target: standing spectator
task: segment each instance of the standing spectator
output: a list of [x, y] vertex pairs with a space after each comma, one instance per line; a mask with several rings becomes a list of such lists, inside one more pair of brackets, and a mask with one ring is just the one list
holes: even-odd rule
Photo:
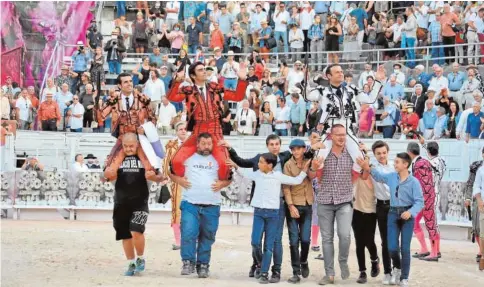
[[173, 104], [172, 105], [164, 95], [162, 98], [161, 96], [161, 103], [157, 111], [158, 120], [157, 123], [157, 127], [161, 132], [162, 135], [167, 135], [171, 134], [171, 128], [174, 123], [174, 120], [177, 115], [177, 114], [176, 110]]
[[357, 8], [351, 11], [349, 15], [356, 18], [356, 21], [358, 25], [359, 29], [358, 35], [357, 36], [358, 46], [360, 50], [361, 50], [365, 33], [367, 29], [368, 23], [368, 15], [364, 8], [366, 2], [360, 1]]
[[450, 96], [455, 99], [460, 103], [462, 104], [463, 100], [461, 90], [466, 79], [466, 77], [465, 73], [459, 70], [460, 66], [458, 62], [454, 62], [453, 64], [452, 62], [452, 72], [448, 74], [447, 73], [448, 84], [448, 88], [450, 91]]
[[290, 123], [290, 118], [291, 112], [290, 108], [286, 105], [286, 101], [283, 97], [279, 97], [278, 102], [279, 108], [276, 109], [274, 124], [275, 124], [275, 134], [279, 136], [288, 136], [288, 123]]
[[263, 75], [261, 79], [260, 80], [260, 87], [264, 87], [266, 86], [271, 87], [273, 85], [274, 81], [271, 76], [271, 72], [268, 68], [264, 69]]
[[456, 133], [459, 122], [462, 112], [460, 111], [460, 107], [458, 103], [454, 102], [451, 102], [449, 111], [447, 115], [447, 125], [445, 128], [445, 132], [446, 136], [452, 139], [458, 138], [457, 137], [457, 133]]
[[372, 138], [374, 129], [375, 128], [376, 118], [375, 113], [372, 108], [368, 103], [362, 103], [358, 118], [359, 119], [358, 126], [359, 127], [358, 136], [360, 138]]
[[79, 102], [79, 96], [74, 94], [73, 98], [73, 102], [70, 108], [71, 113], [70, 122], [69, 127], [70, 125], [70, 131], [73, 132], [82, 132], [83, 123], [83, 119], [85, 110], [83, 105]]
[[308, 37], [308, 33], [312, 24], [313, 24], [313, 20], [315, 15], [315, 11], [311, 6], [309, 2], [310, 1], [304, 1], [303, 4], [303, 8], [300, 14], [301, 22], [301, 24], [300, 28], [302, 29], [304, 36], [304, 47], [303, 52], [308, 52], [310, 48], [310, 40]]
[[421, 130], [423, 133], [423, 135], [426, 140], [431, 139], [434, 135], [434, 129], [437, 118], [437, 110], [434, 106], [434, 104], [432, 100], [427, 100], [426, 103], [426, 110], [423, 114], [423, 116], [421, 120], [420, 121]]
[[66, 118], [67, 110], [72, 103], [73, 99], [73, 94], [69, 91], [69, 87], [67, 83], [63, 83], [61, 87], [61, 90], [54, 95], [54, 100], [59, 106], [61, 117], [60, 125], [59, 125], [58, 129], [61, 130], [65, 130], [65, 127], [69, 125], [68, 121], [66, 121], [67, 117]]
[[121, 69], [123, 54], [126, 50], [122, 36], [117, 33], [117, 31], [113, 31], [110, 40], [105, 44], [104, 51], [108, 52], [106, 58], [108, 63], [109, 69], [109, 73], [117, 75], [121, 73]]
[[94, 116], [93, 111], [95, 100], [95, 95], [93, 92], [93, 87], [91, 84], [87, 84], [85, 88], [85, 92], [79, 94], [79, 101], [84, 107], [85, 113], [84, 111], [83, 120], [83, 127], [86, 128], [91, 128], [92, 123], [94, 120]]
[[[402, 37], [403, 33], [402, 32], [402, 28], [404, 28], [404, 22], [403, 15], [398, 15], [396, 19], [396, 23], [395, 23], [391, 25], [389, 23], [391, 30], [393, 33], [393, 42], [394, 44], [392, 48], [400, 48], [402, 44]], [[396, 50], [397, 51], [394, 51], [396, 59], [397, 58], [402, 57], [404, 54], [402, 50]]]
[[[422, 42], [427, 40], [428, 33], [429, 17], [429, 9], [428, 5], [426, 5], [425, 1], [418, 1], [417, 5], [414, 8], [415, 15], [417, 19], [417, 25], [419, 29], [418, 29], [417, 33], [423, 36], [422, 37], [421, 39], [418, 34], [417, 36], [420, 43], [421, 40]], [[421, 46], [425, 46], [427, 45], [423, 45]]]
[[176, 23], [173, 27], [173, 30], [168, 34], [168, 38], [171, 42], [171, 53], [175, 54], [179, 53], [179, 52], [182, 47], [184, 40], [185, 36], [183, 32], [183, 31], [180, 30], [180, 24]]
[[[304, 35], [301, 29], [299, 29], [297, 25], [293, 24], [290, 31], [289, 32], [289, 41], [291, 49], [291, 53], [300, 53], [303, 51], [304, 45]], [[299, 59], [302, 59], [302, 55], [294, 54], [292, 56], [292, 61], [295, 62]]]
[[[484, 41], [484, 7], [481, 7], [478, 11], [477, 16], [475, 21], [475, 25], [477, 29], [478, 42], [483, 43]], [[480, 52], [476, 53], [476, 55], [480, 55], [482, 56], [478, 58], [477, 59], [477, 64], [484, 64], [484, 58], [482, 55], [484, 55], [484, 44], [480, 44], [475, 47]]]
[[243, 51], [244, 41], [244, 37], [245, 31], [241, 30], [241, 28], [239, 22], [233, 22], [233, 27], [231, 32], [227, 34], [227, 45], [229, 50], [234, 51], [235, 54], [237, 54], [235, 57], [235, 61], [239, 62], [240, 56], [240, 55]]
[[291, 136], [303, 136], [304, 130], [304, 125], [306, 118], [306, 111], [305, 104], [299, 103], [300, 99], [300, 95], [297, 93], [293, 93], [292, 92], [291, 97], [293, 103], [290, 107], [290, 120]]
[[[28, 130], [33, 121], [31, 117], [32, 111], [33, 108], [26, 89], [22, 89], [21, 96], [17, 99], [15, 103], [16, 113], [17, 125], [20, 130]], [[2, 95], [2, 105], [4, 102], [4, 95]], [[3, 112], [2, 114], [2, 120], [4, 117]], [[10, 107], [10, 103], [6, 106]], [[3, 106], [2, 109], [3, 111]]]
[[104, 63], [104, 59], [103, 50], [101, 46], [99, 46], [95, 49], [95, 53], [91, 61], [91, 66], [90, 71], [93, 83], [96, 87], [99, 80], [101, 86], [105, 86], [105, 78]]
[[178, 17], [180, 8], [180, 4], [179, 1], [168, 1], [165, 6], [166, 16], [165, 22], [168, 26], [168, 30], [172, 30], [173, 26], [178, 23]]
[[150, 64], [152, 63], [156, 63], [158, 68], [161, 67], [162, 61], [162, 56], [160, 52], [160, 48], [156, 46], [154, 47], [153, 48], [153, 53], [149, 55], [149, 60]]
[[211, 31], [210, 38], [210, 45], [209, 47], [213, 49], [213, 48], [218, 47], [223, 47], [224, 45], [224, 35], [220, 29], [219, 28], [219, 24], [217, 23], [213, 23], [213, 25], [214, 29]]
[[220, 73], [223, 78], [224, 76], [224, 88], [229, 90], [233, 90], [235, 91], [237, 84], [238, 73], [240, 68], [238, 63], [234, 60], [234, 53], [233, 51], [229, 51], [227, 55], [227, 62], [225, 62]]
[[218, 18], [220, 17], [221, 13], [221, 12], [219, 8], [219, 3], [217, 2], [215, 2], [211, 5], [213, 5], [213, 9], [210, 13], [209, 18], [210, 16], [210, 22], [211, 20], [212, 24], [218, 23]]
[[[0, 119], [3, 120], [10, 120], [12, 111], [12, 105], [9, 94], [8, 94], [2, 90], [4, 89], [0, 89]], [[28, 100], [28, 95], [26, 97]]]
[[45, 102], [47, 93], [54, 95], [59, 91], [59, 87], [56, 86], [53, 78], [49, 77], [46, 82], [47, 84], [42, 93], [41, 97], [40, 102]]
[[148, 49], [148, 38], [147, 31], [146, 31], [148, 26], [146, 21], [143, 17], [143, 13], [139, 11], [136, 15], [136, 21], [134, 21], [132, 25], [133, 35], [133, 46], [135, 49], [136, 53], [144, 54]]
[[223, 34], [223, 35], [227, 35], [231, 30], [232, 24], [235, 22], [234, 17], [232, 14], [228, 13], [226, 5], [220, 5], [221, 13], [219, 17], [218, 18], [218, 24], [220, 25], [220, 29]]
[[77, 44], [78, 48], [76, 52], [72, 55], [73, 69], [74, 73], [78, 75], [72, 82], [71, 91], [74, 95], [79, 79], [79, 77], [87, 70], [87, 66], [89, 62], [90, 58], [90, 53], [84, 47], [84, 45], [82, 41], [78, 41]]
[[440, 21], [441, 17], [441, 12], [435, 13], [436, 21], [431, 22], [429, 26], [429, 41], [434, 48], [431, 49], [431, 57], [433, 60], [433, 64], [437, 64], [442, 65], [444, 64], [444, 59], [445, 55], [443, 46], [442, 48], [443, 43], [442, 36], [441, 30], [442, 32], [442, 26]]
[[270, 111], [275, 114], [277, 107], [277, 98], [273, 93], [273, 89], [269, 86], [264, 86], [263, 89], [262, 101], [265, 102], [269, 102], [270, 106]]
[[423, 94], [423, 90], [422, 85], [418, 84], [414, 86], [414, 92], [407, 101], [408, 102], [412, 103], [414, 106], [415, 111], [419, 118], [422, 118], [426, 105], [428, 98], [427, 96]]
[[69, 90], [72, 85], [73, 79], [74, 78], [78, 76], [73, 72], [71, 71], [67, 65], [62, 65], [61, 70], [61, 75], [57, 76], [54, 81], [56, 86], [61, 87], [65, 82], [68, 86], [69, 88]]
[[[81, 80], [78, 84], [76, 91], [76, 92], [79, 96], [79, 94], [85, 93], [87, 84], [91, 84], [91, 77], [89, 72], [83, 72], [81, 76]], [[73, 94], [75, 94], [74, 92]]]
[[348, 72], [352, 72], [355, 65], [350, 62], [356, 62], [359, 58], [360, 52], [357, 51], [361, 49], [358, 44], [357, 37], [359, 31], [359, 27], [356, 22], [357, 20], [355, 16], [351, 16], [349, 25], [345, 27], [345, 31], [343, 47], [344, 47], [343, 59], [350, 63], [348, 67]]
[[[325, 1], [315, 1], [314, 6], [314, 10], [316, 15], [318, 15], [322, 20], [322, 24], [325, 25], [326, 25], [327, 21], [328, 13], [331, 9], [332, 13], [335, 10], [334, 7], [329, 8], [332, 4], [332, 3]], [[339, 15], [335, 14], [339, 17], [341, 16], [341, 14]]]
[[358, 86], [361, 90], [363, 87], [365, 83], [366, 85], [368, 76], [372, 76], [374, 79], [375, 75], [375, 73], [376, 72], [372, 71], [372, 66], [370, 63], [366, 63], [364, 67], [365, 70], [361, 73], [358, 82]]
[[[310, 27], [308, 31], [308, 37], [310, 40], [310, 45], [311, 59], [314, 59], [314, 61], [311, 61], [317, 64], [313, 66], [313, 71], [323, 71], [323, 67], [322, 64], [324, 60], [324, 54], [322, 54], [324, 47], [324, 27], [321, 22], [321, 18], [319, 15], [315, 15], [313, 24]], [[319, 62], [319, 67], [318, 65]]]
[[[240, 13], [236, 15], [236, 20], [240, 25], [240, 30], [243, 31], [242, 37], [243, 41], [243, 47], [247, 47], [249, 43], [249, 33], [250, 29], [249, 25], [250, 13], [247, 12], [246, 4], [242, 2], [241, 4], [240, 2]], [[247, 52], [247, 49], [244, 49], [244, 52]]]
[[397, 123], [397, 113], [400, 111], [397, 111], [396, 107], [390, 102], [390, 98], [386, 95], [383, 99], [384, 103], [384, 111], [381, 116], [381, 125], [383, 128], [383, 137], [391, 139], [393, 136], [395, 132]]
[[291, 90], [295, 88], [296, 88], [296, 84], [301, 83], [301, 82], [304, 78], [304, 68], [302, 62], [298, 60], [294, 64], [293, 69], [291, 69], [287, 75], [287, 77], [285, 83], [285, 91], [289, 92]]
[[407, 16], [407, 20], [402, 29], [405, 33], [405, 48], [411, 48], [406, 50], [407, 65], [410, 69], [415, 67], [415, 51], [414, 47], [416, 46], [417, 20], [413, 12], [413, 7], [407, 7], [405, 11], [405, 15]]
[[150, 71], [150, 77], [146, 83], [143, 92], [146, 96], [150, 98], [151, 102], [150, 100], [151, 109], [156, 113], [161, 102], [162, 96], [163, 98], [166, 94], [166, 90], [164, 82], [160, 79], [159, 80], [159, 75], [157, 70], [154, 70]]
[[440, 18], [441, 27], [442, 31], [442, 39], [444, 45], [451, 45], [444, 48], [445, 57], [446, 57], [445, 61], [448, 65], [454, 60], [453, 58], [455, 55], [455, 47], [452, 45], [455, 45], [455, 40], [456, 34], [452, 28], [456, 25], [460, 25], [461, 23], [458, 17], [455, 13], [451, 12], [449, 4], [445, 4], [443, 9], [443, 13]]
[[[273, 15], [273, 20], [275, 25], [274, 28], [274, 38], [277, 43], [277, 52], [281, 52], [281, 54], [283, 50], [287, 56], [288, 51], [288, 47], [287, 30], [288, 32], [287, 26], [290, 16], [286, 10], [284, 2], [280, 2], [278, 9]], [[283, 43], [283, 47], [280, 46], [280, 39]]]
[[203, 29], [205, 25], [207, 18], [206, 9], [207, 11], [207, 4], [203, 1], [201, 1], [197, 3], [194, 17], [197, 19], [197, 24], [199, 24], [202, 28]]
[[484, 118], [484, 114], [481, 110], [481, 104], [477, 102], [474, 102], [472, 106], [473, 112], [469, 115], [467, 119], [466, 132], [466, 142], [469, 142], [470, 139], [478, 139], [481, 133], [482, 118]]
[[2, 86], [2, 90], [6, 93], [8, 93], [14, 95], [13, 85], [12, 81], [12, 77], [10, 76], [6, 76], [6, 85]]
[[257, 122], [257, 118], [255, 112], [249, 108], [250, 105], [248, 100], [242, 100], [242, 108], [237, 113], [234, 121], [236, 126], [235, 130], [237, 131], [239, 135], [254, 135], [256, 131]]
[[271, 105], [268, 101], [264, 101], [262, 105], [259, 118], [260, 120], [259, 136], [267, 137], [268, 135], [273, 134], [272, 126], [273, 118], [274, 120], [274, 115], [271, 109]]
[[[474, 100], [473, 93], [474, 91], [478, 90], [479, 87], [481, 83], [476, 79], [475, 74], [475, 70], [473, 69], [468, 69], [467, 72], [467, 78], [461, 88], [459, 93], [456, 93], [459, 105], [459, 108], [467, 109], [471, 107]], [[450, 77], [449, 76], [449, 86], [451, 83]]]
[[87, 45], [91, 50], [95, 50], [98, 47], [102, 47], [103, 39], [103, 37], [100, 31], [98, 31], [97, 26], [94, 24], [91, 28], [87, 35], [87, 40], [86, 38]]
[[429, 85], [429, 89], [432, 88], [436, 93], [435, 97], [439, 97], [443, 89], [448, 89], [449, 83], [447, 77], [443, 76], [443, 68], [439, 67], [437, 67], [435, 71], [435, 75], [431, 80]]
[[120, 42], [123, 42], [124, 46], [127, 50], [131, 48], [132, 42], [132, 35], [133, 35], [132, 31], [132, 27], [128, 21], [126, 21], [126, 17], [125, 16], [121, 16], [120, 18], [115, 20], [115, 30], [117, 35], [121, 35]]
[[326, 47], [326, 51], [334, 53], [328, 53], [328, 64], [337, 64], [339, 61], [338, 57], [339, 49], [339, 38], [342, 34], [342, 29], [340, 24], [336, 16], [332, 15], [330, 19], [330, 22], [326, 25], [325, 30]]
[[39, 116], [39, 120], [43, 131], [57, 131], [57, 127], [60, 124], [61, 116], [58, 104], [53, 100], [53, 94], [49, 92], [46, 95], [46, 100], [40, 104], [40, 107], [38, 112]]
[[397, 76], [392, 74], [389, 81], [384, 85], [383, 91], [383, 95], [389, 97], [391, 101], [399, 100], [403, 99], [404, 95], [404, 89], [402, 85], [398, 83], [397, 82]]
[[259, 39], [261, 36], [260, 34], [264, 28], [262, 24], [264, 20], [267, 25], [267, 22], [268, 16], [266, 12], [262, 11], [262, 5], [259, 3], [256, 4], [256, 9], [255, 13], [252, 13], [250, 20], [250, 32], [252, 35], [252, 40], [254, 45], [254, 47], [258, 41], [259, 43], [259, 47], [263, 47], [263, 45], [260, 45]]
[[223, 111], [221, 118], [222, 124], [223, 135], [225, 136], [229, 136], [233, 128], [232, 126], [231, 119], [232, 114], [230, 109], [228, 105], [228, 103], [220, 102], [220, 106]]
[[186, 26], [186, 32], [188, 35], [188, 53], [191, 54], [195, 54], [196, 52], [196, 48], [201, 45], [202, 45], [203, 41], [203, 31], [201, 26], [197, 24], [194, 17], [190, 17], [190, 24]]
[[214, 50], [214, 58], [216, 62], [216, 67], [218, 72], [220, 72], [222, 69], [226, 61], [226, 59], [221, 55], [221, 51], [222, 52], [220, 47], [215, 47]]
[[[262, 19], [264, 20], [261, 20], [261, 30], [259, 33], [258, 41], [259, 41], [260, 52], [263, 53], [262, 57], [267, 63], [269, 60], [269, 55], [270, 51], [266, 46], [266, 42], [272, 35], [272, 28], [268, 25], [267, 20]], [[254, 61], [256, 60], [255, 58]]]
[[293, 25], [297, 25], [299, 27], [301, 22], [300, 20], [300, 16], [299, 11], [297, 6], [293, 5], [291, 8], [291, 12], [289, 18], [288, 22], [287, 20], [287, 25], [289, 26]]

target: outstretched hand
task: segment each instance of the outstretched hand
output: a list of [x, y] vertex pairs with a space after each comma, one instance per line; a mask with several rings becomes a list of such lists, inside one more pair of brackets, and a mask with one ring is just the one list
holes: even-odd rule
[[320, 156], [318, 157], [313, 159], [311, 165], [311, 169], [315, 171], [324, 167], [324, 157]]
[[238, 169], [238, 165], [230, 159], [227, 159], [226, 162], [227, 166], [231, 167], [232, 168]]
[[229, 149], [231, 148], [231, 146], [228, 142], [224, 140], [220, 140], [218, 143], [218, 145], [226, 148]]

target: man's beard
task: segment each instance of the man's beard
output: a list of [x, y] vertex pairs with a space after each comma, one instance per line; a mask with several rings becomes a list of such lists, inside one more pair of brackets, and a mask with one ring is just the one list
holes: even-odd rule
[[199, 149], [198, 148], [197, 153], [201, 155], [206, 156], [210, 155], [212, 152], [212, 150], [202, 150]]

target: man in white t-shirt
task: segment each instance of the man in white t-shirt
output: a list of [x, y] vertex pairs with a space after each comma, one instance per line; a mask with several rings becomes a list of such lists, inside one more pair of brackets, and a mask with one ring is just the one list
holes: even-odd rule
[[238, 110], [235, 118], [236, 128], [237, 131], [239, 135], [254, 135], [256, 131], [257, 122], [257, 118], [255, 112], [249, 108], [249, 103], [247, 100], [243, 100], [245, 101], [242, 101], [242, 109]]
[[283, 52], [279, 44], [279, 39], [283, 40], [283, 45], [284, 53], [288, 54], [288, 43], [287, 34], [288, 30], [287, 27], [287, 23], [290, 17], [290, 16], [285, 7], [285, 3], [281, 1], [279, 4], [278, 10], [274, 12], [273, 16], [273, 20], [275, 24], [274, 29], [274, 37], [277, 42], [277, 47], [279, 52]]
[[302, 62], [298, 60], [294, 64], [293, 69], [289, 70], [285, 83], [286, 87], [285, 86], [285, 91], [295, 88], [297, 83], [299, 83], [304, 79], [304, 75], [303, 66]]
[[177, 1], [168, 1], [166, 4], [165, 10], [167, 14], [166, 13], [166, 17], [165, 24], [167, 24], [169, 30], [172, 30], [174, 24], [178, 23], [178, 17], [180, 7], [180, 3]]
[[152, 110], [156, 112], [161, 102], [161, 98], [165, 96], [166, 95], [166, 91], [164, 83], [160, 78], [160, 77], [157, 70], [154, 70], [150, 71], [150, 76], [146, 83], [144, 88], [143, 93], [150, 98], [151, 102], [150, 103]]
[[227, 54], [227, 62], [224, 63], [220, 73], [221, 76], [224, 77], [224, 88], [227, 89], [235, 91], [237, 86], [237, 82], [239, 69], [240, 68], [239, 63], [234, 60], [234, 53], [231, 49]]
[[176, 116], [177, 115], [176, 110], [173, 104], [170, 103], [167, 98], [163, 96], [157, 113], [158, 117], [157, 126], [158, 128], [161, 132], [161, 134], [166, 135], [170, 133], [172, 124], [173, 124], [173, 120]]
[[24, 88], [21, 92], [21, 96], [17, 99], [16, 104], [17, 121], [18, 127], [21, 130], [28, 130], [31, 123], [29, 119], [29, 114], [32, 109], [32, 104], [30, 100], [27, 96], [28, 95], [27, 91], [28, 90]]
[[170, 177], [173, 181], [183, 187], [181, 206], [181, 257], [183, 265], [181, 275], [191, 275], [196, 270], [199, 278], [209, 278], [209, 266], [210, 262], [211, 248], [214, 242], [219, 223], [221, 198], [220, 190], [230, 184], [229, 180], [222, 181], [218, 179], [218, 163], [212, 154], [213, 148], [213, 141], [211, 135], [207, 133], [202, 133], [197, 136], [197, 152], [184, 162], [185, 168], [185, 177], [179, 177], [171, 174]]
[[73, 99], [73, 103], [70, 107], [71, 112], [70, 123], [70, 131], [73, 132], [82, 132], [83, 124], [83, 116], [85, 111], [84, 106], [80, 103], [79, 102], [79, 96], [74, 94]]
[[275, 126], [275, 134], [279, 136], [288, 136], [288, 124], [290, 121], [290, 108], [286, 105], [286, 101], [285, 98], [280, 97], [278, 101], [279, 108], [276, 109], [274, 120]]

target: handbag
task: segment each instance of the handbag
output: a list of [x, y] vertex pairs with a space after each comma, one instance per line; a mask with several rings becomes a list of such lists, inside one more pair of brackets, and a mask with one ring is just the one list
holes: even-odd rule
[[277, 42], [275, 38], [270, 38], [266, 40], [265, 41], [265, 45], [267, 49], [272, 49], [276, 47], [277, 47]]
[[158, 199], [158, 203], [165, 204], [171, 199], [171, 195], [169, 190], [166, 184], [161, 187], [160, 194]]

